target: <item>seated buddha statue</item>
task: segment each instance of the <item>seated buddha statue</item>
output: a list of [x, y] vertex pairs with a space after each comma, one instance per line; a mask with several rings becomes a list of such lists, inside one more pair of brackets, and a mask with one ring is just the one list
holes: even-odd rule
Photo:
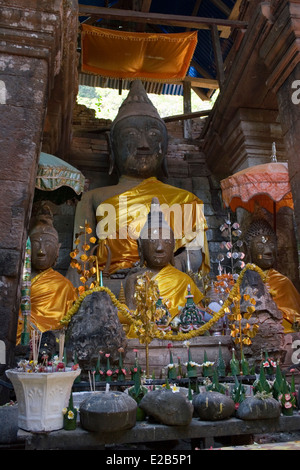
[[[34, 224], [29, 233], [31, 244], [31, 312], [29, 321], [31, 330], [34, 326], [43, 333], [47, 331], [55, 330], [63, 328], [60, 321], [71, 307], [77, 296], [72, 283], [61, 274], [53, 269], [59, 254], [60, 245], [57, 231], [53, 226], [53, 218], [50, 210], [48, 206], [44, 205], [38, 213]], [[19, 344], [23, 326], [22, 316], [20, 312], [17, 334], [17, 344]]]
[[166, 303], [171, 316], [171, 320], [175, 318], [179, 313], [179, 307], [184, 307], [189, 288], [195, 304], [199, 304], [203, 296], [198, 288], [190, 276], [174, 267], [174, 254], [175, 244], [174, 233], [165, 219], [160, 209], [158, 198], [153, 198], [150, 210], [145, 224], [141, 230], [138, 243], [140, 258], [140, 268], [135, 272], [130, 274], [126, 277], [125, 288], [125, 297], [127, 307], [132, 310], [136, 308], [134, 295], [137, 279], [145, 272], [152, 274], [152, 279], [156, 280], [161, 298]]
[[293, 326], [300, 322], [300, 295], [299, 293], [289, 278], [277, 271], [274, 267], [276, 261], [277, 243], [277, 238], [275, 232], [267, 221], [262, 218], [258, 218], [251, 223], [245, 235], [244, 239], [250, 258], [250, 262], [255, 264], [263, 270], [265, 274], [265, 281], [272, 297], [278, 308], [282, 312], [283, 318], [284, 333], [290, 333], [294, 331]]
[[[145, 222], [153, 197], [157, 196], [164, 207], [163, 211], [170, 209], [170, 223], [175, 234], [175, 245], [181, 257], [185, 247], [191, 246], [190, 259], [194, 271], [198, 271], [199, 267], [209, 271], [209, 254], [205, 231], [207, 227], [202, 208], [202, 201], [190, 192], [161, 182], [158, 178], [167, 175], [166, 156], [168, 139], [166, 126], [148, 97], [140, 80], [135, 80], [132, 85], [127, 97], [122, 104], [111, 128], [109, 138], [110, 146], [110, 174], [116, 169], [119, 179], [118, 184], [94, 189], [84, 193], [76, 209], [74, 224], [74, 234], [79, 233], [86, 220], [98, 240], [98, 261], [100, 270], [104, 271], [106, 266], [108, 275], [129, 269], [138, 264], [139, 258], [137, 243], [140, 228]], [[179, 216], [171, 216], [178, 208], [181, 212]], [[178, 231], [174, 225], [174, 220], [178, 221]], [[191, 229], [182, 228], [181, 222]], [[72, 277], [72, 273], [68, 273], [69, 278], [75, 282]], [[107, 268], [108, 252], [110, 261]]]

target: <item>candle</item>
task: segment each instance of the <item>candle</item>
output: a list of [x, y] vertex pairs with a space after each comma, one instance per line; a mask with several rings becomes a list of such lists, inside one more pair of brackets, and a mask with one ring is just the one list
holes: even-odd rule
[[99, 267], [98, 258], [96, 254], [96, 273], [97, 283], [98, 287], [100, 285], [99, 282]]
[[62, 362], [63, 358], [64, 349], [65, 335], [64, 331], [59, 333], [59, 362]]

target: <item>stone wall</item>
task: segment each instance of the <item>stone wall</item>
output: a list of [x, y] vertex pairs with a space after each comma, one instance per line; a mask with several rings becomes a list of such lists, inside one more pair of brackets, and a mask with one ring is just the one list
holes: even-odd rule
[[[0, 363], [0, 378], [5, 379], [4, 370], [14, 364], [14, 353], [20, 293], [20, 281], [22, 274], [23, 259], [34, 193], [36, 174], [48, 101], [59, 82], [55, 77], [66, 78], [66, 67], [67, 62], [69, 76], [76, 77], [77, 68], [70, 70], [74, 65], [68, 58], [68, 54], [75, 55], [70, 43], [64, 48], [64, 29], [74, 16], [77, 20], [77, 2], [73, 0], [42, 0], [38, 2], [34, 0], [10, 0], [10, 2], [0, 0], [0, 29], [1, 33], [0, 56], [1, 79], [0, 84], [0, 139], [1, 143], [0, 204], [1, 237], [0, 246], [0, 343], [5, 345], [5, 361]], [[70, 95], [62, 97], [64, 104], [62, 108], [65, 112], [70, 105]], [[0, 385], [0, 404], [5, 401], [6, 390]], [[76, 46], [77, 29], [75, 29], [73, 42]]]

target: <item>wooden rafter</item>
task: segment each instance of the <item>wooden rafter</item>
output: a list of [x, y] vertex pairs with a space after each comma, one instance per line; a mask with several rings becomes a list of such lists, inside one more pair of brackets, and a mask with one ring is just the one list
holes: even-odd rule
[[209, 18], [188, 16], [176, 15], [170, 15], [129, 10], [124, 10], [101, 7], [89, 6], [79, 4], [79, 16], [94, 16], [98, 18], [107, 18], [113, 20], [119, 20], [125, 22], [130, 22], [156, 24], [161, 24], [196, 29], [209, 29], [214, 25], [221, 31], [227, 28], [247, 28], [247, 22], [243, 21], [218, 18]]
[[223, 84], [225, 79], [224, 72], [224, 66], [221, 47], [220, 42], [219, 33], [215, 24], [211, 28], [212, 37], [212, 41], [214, 52], [218, 80], [221, 88]]
[[181, 120], [188, 120], [197, 118], [202, 117], [207, 117], [211, 112], [211, 110], [203, 110], [201, 111], [193, 112], [176, 115], [165, 117], [162, 119], [166, 122], [171, 122]]

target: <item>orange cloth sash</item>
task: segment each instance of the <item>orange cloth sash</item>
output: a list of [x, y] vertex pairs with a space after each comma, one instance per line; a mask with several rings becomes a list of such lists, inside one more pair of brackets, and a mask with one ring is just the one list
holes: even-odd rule
[[194, 301], [196, 305], [202, 300], [203, 296], [191, 277], [185, 273], [182, 272], [169, 264], [158, 273], [154, 278], [157, 282], [160, 294], [164, 302], [168, 302], [168, 306], [172, 319], [181, 313], [180, 312], [177, 307], [184, 307], [186, 303], [186, 297], [188, 293], [187, 289], [189, 284], [191, 288], [191, 293], [194, 297]]
[[[42, 332], [50, 330], [54, 330], [62, 328], [60, 321], [71, 307], [73, 303], [77, 298], [75, 289], [70, 281], [61, 274], [51, 268], [49, 268], [33, 278], [31, 282], [31, 314], [29, 318], [30, 323], [36, 327]], [[17, 344], [19, 343], [23, 326], [22, 315], [20, 314], [18, 323]]]
[[140, 79], [177, 80], [185, 79], [197, 42], [197, 31], [189, 32], [168, 34], [140, 33], [117, 31], [82, 24], [81, 40], [82, 44], [82, 71], [113, 78]]
[[285, 333], [290, 333], [294, 331], [292, 325], [294, 321], [300, 322], [300, 295], [299, 293], [291, 281], [285, 276], [274, 269], [270, 269], [267, 274], [266, 282], [272, 292], [274, 302], [276, 303], [278, 308], [282, 311], [283, 315], [283, 324]]

